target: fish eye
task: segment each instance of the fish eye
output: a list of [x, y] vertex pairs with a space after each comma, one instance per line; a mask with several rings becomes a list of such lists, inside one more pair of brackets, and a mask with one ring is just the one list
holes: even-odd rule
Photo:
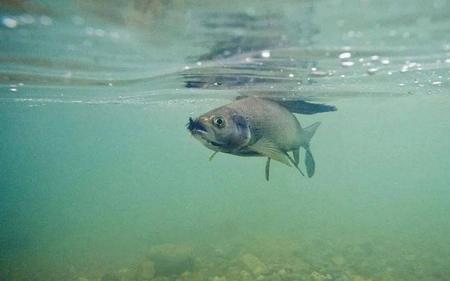
[[225, 120], [221, 117], [214, 117], [213, 120], [214, 125], [218, 128], [221, 128], [225, 127]]

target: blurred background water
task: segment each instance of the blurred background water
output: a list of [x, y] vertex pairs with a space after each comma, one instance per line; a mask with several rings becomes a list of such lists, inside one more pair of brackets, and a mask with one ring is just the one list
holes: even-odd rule
[[[310, 280], [315, 281], [450, 280], [450, 190], [450, 112], [449, 92], [450, 78], [450, 2], [445, 0], [423, 1], [324, 0], [312, 1], [205, 1], [174, 0], [92, 1], [85, 0], [57, 1], [4, 0], [0, 2], [0, 280], [217, 280]], [[311, 144], [317, 163], [316, 175], [310, 179], [301, 177], [295, 170], [274, 163], [270, 182], [264, 181], [264, 160], [219, 154], [211, 163], [208, 159], [210, 152], [189, 136], [184, 127], [189, 116], [195, 116], [231, 101], [235, 96], [253, 94], [336, 104], [338, 112], [297, 116], [304, 126], [320, 120], [322, 124]]]

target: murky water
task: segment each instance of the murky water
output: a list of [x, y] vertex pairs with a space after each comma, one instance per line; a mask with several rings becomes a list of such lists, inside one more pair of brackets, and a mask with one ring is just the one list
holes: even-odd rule
[[[449, 206], [450, 192], [450, 99], [450, 2], [444, 0], [426, 1], [238, 1], [71, 1], [4, 1], [0, 3], [0, 219], [0, 280], [215, 280], [286, 280], [337, 281], [450, 280]], [[210, 152], [190, 136], [184, 128], [189, 116], [197, 116], [245, 94], [325, 103], [337, 106], [336, 112], [297, 116], [302, 125], [323, 122], [311, 144], [316, 161], [316, 175], [310, 179], [300, 176], [296, 170], [274, 162], [269, 183], [264, 180], [264, 158], [242, 158], [221, 153], [208, 162]]]

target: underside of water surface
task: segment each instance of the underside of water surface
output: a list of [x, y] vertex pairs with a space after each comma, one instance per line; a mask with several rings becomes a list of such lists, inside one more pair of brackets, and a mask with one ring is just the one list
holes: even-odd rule
[[[450, 173], [450, 39], [450, 2], [445, 0], [422, 1], [326, 0], [279, 1], [107, 0], [38, 1], [12, 0], [0, 1], [0, 280], [151, 281], [249, 281], [254, 280], [297, 281], [450, 281]], [[337, 111], [296, 115], [303, 128], [318, 121], [322, 122], [310, 145], [317, 167], [313, 178], [303, 177], [294, 168], [272, 161], [269, 182], [264, 177], [265, 158], [243, 157], [219, 153], [209, 162], [212, 152], [195, 140], [185, 128], [189, 119], [245, 96], [335, 106]]]

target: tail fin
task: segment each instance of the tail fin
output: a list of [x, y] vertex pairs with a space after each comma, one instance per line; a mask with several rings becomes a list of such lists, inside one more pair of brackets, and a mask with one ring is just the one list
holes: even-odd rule
[[310, 148], [310, 142], [312, 138], [320, 124], [320, 122], [317, 122], [305, 128], [303, 128], [303, 141], [302, 145], [305, 149], [306, 150], [305, 155], [305, 164], [308, 177], [312, 177], [314, 175], [315, 169], [315, 162], [312, 154]]

